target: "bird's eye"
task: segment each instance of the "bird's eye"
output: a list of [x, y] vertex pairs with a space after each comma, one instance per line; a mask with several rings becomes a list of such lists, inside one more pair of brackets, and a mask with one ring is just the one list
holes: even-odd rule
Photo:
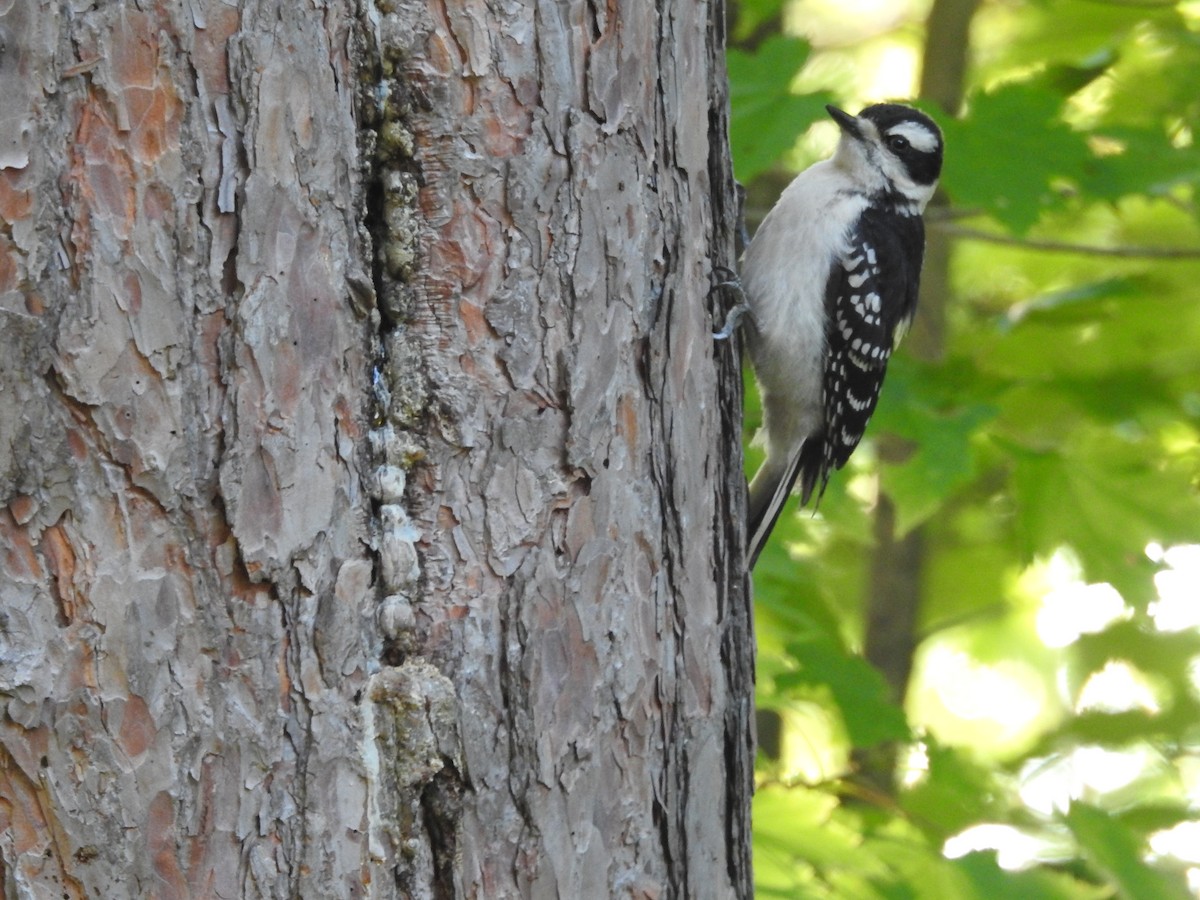
[[910, 146], [910, 141], [901, 135], [889, 135], [886, 142], [889, 149], [895, 152], [900, 152], [906, 149]]

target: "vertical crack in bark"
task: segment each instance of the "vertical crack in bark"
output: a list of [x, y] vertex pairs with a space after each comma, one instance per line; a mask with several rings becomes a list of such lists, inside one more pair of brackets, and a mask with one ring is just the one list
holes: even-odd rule
[[458, 824], [462, 810], [462, 777], [451, 760], [443, 758], [444, 768], [434, 776], [421, 792], [422, 823], [429, 838], [433, 861], [433, 879], [431, 889], [433, 900], [453, 900], [461, 893], [457, 876], [458, 865]]
[[[665, 595], [660, 600], [668, 605], [665, 651], [675, 655], [669, 668], [674, 674], [668, 682], [671, 694], [665, 705], [664, 715], [669, 717], [665, 730], [663, 778], [665, 810], [659, 825], [670, 896], [691, 897], [688, 816], [691, 798], [687, 724], [681, 720], [686, 701], [683, 679], [689, 671], [686, 598], [680, 595], [683, 536], [679, 510], [675, 502], [676, 480], [676, 459], [671, 406], [664, 401], [665, 387], [670, 383], [671, 331], [677, 286], [682, 280], [682, 273], [674, 270], [675, 260], [682, 258], [677, 246], [683, 230], [668, 223], [663, 233], [671, 236], [662, 248], [661, 276], [664, 285], [647, 336], [641, 343], [639, 367], [646, 398], [651, 430], [657, 435], [651, 442], [651, 477], [656, 485], [661, 533], [660, 562], [664, 570]], [[659, 80], [656, 90], [657, 115], [663, 134], [656, 158], [674, 159], [666, 110], [661, 70], [668, 60], [661, 14], [658, 35]], [[672, 208], [678, 209], [684, 200], [675, 196]], [[659, 181], [675, 185], [674, 178]]]
[[382, 662], [399, 666], [417, 645], [413, 607], [421, 576], [417, 559], [415, 527], [409, 517], [409, 479], [426, 452], [419, 438], [428, 416], [430, 390], [414, 331], [409, 328], [419, 259], [421, 218], [417, 195], [424, 175], [414, 155], [416, 139], [409, 119], [427, 101], [421, 88], [407, 80], [405, 67], [420, 30], [402, 21], [389, 3], [377, 31], [367, 24], [368, 8], [360, 10], [363, 67], [360, 72], [357, 99], [363, 190], [359, 236], [372, 270], [352, 279], [352, 291], [375, 326], [370, 380], [372, 437], [367, 468], [376, 472], [371, 484], [374, 540], [373, 553], [383, 635]]
[[427, 582], [418, 553], [419, 528], [410, 511], [414, 499], [413, 480], [419, 476], [437, 401], [416, 303], [423, 221], [418, 192], [424, 184], [427, 156], [417, 161], [418, 116], [432, 107], [414, 60], [422, 52], [428, 12], [419, 5], [387, 0], [377, 10], [364, 4], [360, 11], [365, 51], [358, 96], [364, 186], [359, 233], [370, 260], [371, 273], [357, 292], [374, 325], [376, 346], [370, 375], [373, 407], [371, 441], [374, 578], [382, 643], [381, 667], [364, 702], [374, 704], [368, 717], [376, 726], [368, 737], [379, 756], [371, 829], [373, 838], [390, 847], [387, 862], [399, 896], [445, 900], [461, 896], [459, 832], [465, 786], [458, 728], [458, 701], [453, 683], [419, 652], [430, 643], [417, 624], [429, 620], [419, 615]]
[[[495, 202], [533, 205], [555, 231], [539, 246], [540, 233], [522, 232], [550, 261], [538, 271], [537, 302], [553, 307], [544, 316], [562, 311], [564, 319], [554, 321], [553, 364], [563, 366], [562, 418], [577, 417], [562, 427], [570, 435], [585, 436], [592, 422], [579, 422], [589, 410], [610, 411], [602, 402], [576, 410], [571, 404], [592, 390], [597, 397], [619, 376], [593, 371], [597, 361], [608, 362], [611, 355], [578, 353], [579, 343], [609, 351], [609, 343], [595, 341], [596, 324], [609, 325], [597, 312], [595, 301], [602, 290], [611, 305], [624, 304], [614, 315], [643, 314], [631, 330], [636, 374], [620, 369], [621, 390], [646, 404], [630, 415], [633, 452], [647, 454], [637, 460], [637, 496], [644, 499], [647, 577], [633, 586], [657, 607], [652, 613], [640, 608], [627, 615], [645, 618], [628, 625], [630, 636], [646, 642], [633, 652], [645, 653], [646, 688], [630, 668], [609, 674], [624, 679], [621, 712], [635, 724], [645, 720], [648, 728], [630, 737], [653, 787], [652, 826], [647, 820], [646, 808], [613, 803], [611, 819], [583, 823], [613, 832], [589, 837], [589, 832], [554, 833], [564, 815], [559, 806], [564, 798], [577, 799], [588, 785], [561, 775], [590, 775], [601, 766], [586, 756], [574, 759], [545, 753], [597, 752], [597, 736], [584, 721], [574, 741], [555, 739], [572, 735], [551, 730], [571, 725], [571, 715], [587, 707], [575, 702], [569, 712], [548, 712], [543, 654], [557, 635], [543, 633], [536, 613], [545, 614], [547, 633], [562, 626], [561, 612], [578, 612], [583, 605], [572, 589], [596, 589], [598, 603], [611, 601], [612, 586], [622, 583], [601, 571], [604, 561], [567, 557], [552, 571], [569, 579], [594, 565], [595, 580], [570, 583], [552, 597], [539, 593], [528, 571], [501, 577], [470, 555], [489, 540], [488, 523], [468, 520], [474, 510], [487, 519], [500, 504], [455, 505], [454, 493], [474, 490], [481, 470], [512, 447], [488, 449], [484, 442], [501, 440], [490, 409], [478, 409], [478, 419], [465, 429], [473, 443], [454, 444], [453, 437], [430, 439], [431, 452], [446, 453], [452, 462], [432, 473], [420, 491], [431, 494], [440, 489], [437, 478], [460, 480], [444, 489], [450, 498], [443, 516], [459, 516], [462, 524], [446, 542], [452, 555], [457, 547], [464, 560], [445, 563], [428, 608], [418, 591], [386, 582], [380, 590], [385, 605], [396, 598], [396, 621], [409, 623], [386, 634], [391, 654], [384, 653], [385, 674], [416, 664], [415, 652], [429, 645], [445, 647], [458, 640], [477, 657], [446, 663], [460, 668], [454, 678], [486, 720], [486, 732], [493, 730], [496, 747], [478, 751], [481, 765], [472, 767], [473, 794], [462, 785], [464, 768], [442, 763], [398, 793], [415, 801], [402, 809], [412, 818], [385, 821], [385, 828], [414, 827], [415, 840], [436, 855], [419, 861], [389, 860], [400, 884], [416, 896], [438, 896], [452, 889], [448, 873], [461, 797], [470, 805], [469, 819], [482, 830], [474, 842], [462, 841], [471, 866], [462, 866], [461, 879], [490, 882], [498, 888], [552, 893], [556, 879], [563, 895], [586, 879], [593, 890], [607, 879], [645, 877], [647, 897], [725, 896], [726, 868], [734, 884], [744, 884], [749, 865], [739, 859], [747, 850], [722, 845], [735, 839], [749, 793], [742, 790], [748, 726], [746, 695], [750, 679], [743, 668], [722, 675], [711, 656], [719, 651], [727, 668], [743, 666], [753, 655], [740, 643], [748, 639], [745, 585], [740, 572], [717, 589], [725, 595], [715, 600], [706, 584], [701, 612], [688, 588], [707, 576], [690, 570], [695, 560], [709, 557], [708, 546], [696, 553], [688, 532], [709, 523], [689, 518], [700, 505], [707, 520], [709, 504], [696, 502], [689, 470], [700, 457], [692, 457], [686, 444], [699, 430], [692, 411], [678, 403], [683, 392], [678, 351], [694, 352], [705, 367], [711, 362], [704, 346], [676, 347], [672, 341], [695, 341], [693, 303], [704, 303], [703, 295], [693, 296], [700, 217], [694, 215], [708, 200], [696, 196], [696, 186], [705, 176], [703, 156], [697, 145], [704, 140], [703, 97], [687, 107], [699, 129], [682, 130], [677, 117], [680, 94], [697, 88], [683, 82], [683, 72], [719, 65], [719, 48], [704, 45], [704, 24], [693, 11], [662, 3], [634, 14], [598, 0], [588, 9], [546, 11], [545, 4], [533, 11], [530, 32], [517, 28], [499, 38], [480, 27], [483, 10], [509, 16], [510, 12], [483, 5], [426, 4], [404, 0], [380, 0], [376, 15], [386, 21], [397, 8], [408, 30], [402, 39], [413, 57], [386, 59], [391, 50], [384, 41], [379, 54], [390, 69], [368, 72], [363, 90], [370, 102], [371, 167], [364, 179], [372, 184], [362, 218], [374, 249], [370, 289], [378, 305], [379, 363], [376, 374], [378, 413], [375, 421], [377, 461], [381, 474], [394, 469], [403, 485], [416, 471], [407, 450], [421, 451], [414, 436], [430, 423], [425, 404], [413, 403], [404, 370], [413, 333], [432, 336], [443, 342], [415, 367], [443, 364], [457, 377], [456, 365], [484, 370], [493, 365], [483, 325], [498, 329], [496, 294], [465, 279], [480, 274], [480, 259], [471, 255], [484, 247], [490, 254], [511, 236], [507, 221], [497, 230], [470, 228], [468, 206], [487, 200], [492, 176], [506, 183], [523, 177], [521, 199]], [[413, 305], [403, 273], [409, 247], [392, 239], [407, 228], [403, 213], [404, 192], [421, 177], [405, 144], [416, 137], [428, 181], [422, 197], [426, 209], [436, 208], [446, 219], [428, 225], [447, 241], [432, 248], [446, 270], [428, 274], [429, 295], [420, 294], [423, 306], [410, 332], [407, 324]], [[494, 171], [501, 153], [492, 142], [513, 109], [497, 102], [490, 65], [504, 70], [502, 80], [520, 87], [515, 105], [545, 103], [545, 133], [535, 128], [537, 140], [545, 142], [545, 153], [517, 155], [509, 165], [522, 171], [519, 176]], [[609, 456], [599, 442], [582, 443], [565, 457], [574, 483], [595, 477], [595, 507], [580, 506], [576, 516], [554, 513], [571, 531], [567, 540], [592, 548], [624, 535], [606, 535], [599, 527], [593, 537], [588, 515], [613, 515], [604, 505], [620, 492], [607, 493], [618, 474], [605, 474]], [[601, 164], [620, 166], [626, 162], [614, 143], [627, 137], [618, 126], [623, 117], [644, 147], [633, 161], [645, 199], [629, 206], [628, 217], [610, 222], [593, 207]], [[389, 526], [387, 516], [402, 513], [411, 494], [380, 491], [377, 500], [380, 553], [376, 574], [385, 582], [389, 565], [398, 572], [403, 556], [387, 547], [388, 535], [398, 530]], [[396, 103], [416, 103], [417, 90], [399, 83], [408, 76], [406, 66], [434, 81], [439, 94], [431, 116], [395, 115]], [[617, 83], [603, 80], [598, 59], [618, 58], [619, 42], [636, 40], [638, 58]], [[465, 589], [476, 591], [463, 605], [465, 619], [452, 621], [431, 604]], [[564, 645], [570, 652], [597, 640], [603, 623], [589, 619], [579, 636], [562, 629]], [[439, 23], [426, 46], [412, 36], [413, 24], [433, 15]], [[438, 638], [416, 633], [413, 611], [421, 624], [431, 619], [444, 630]], [[513, 331], [530, 326], [520, 318], [535, 305], [512, 304]], [[465, 324], [479, 326], [482, 340], [464, 345], [459, 333]], [[473, 370], [462, 382], [490, 389], [480, 373]], [[553, 857], [557, 848], [573, 844], [577, 856]], [[714, 390], [710, 372], [697, 381], [707, 393]], [[626, 268], [633, 272], [634, 291], [620, 282]], [[610, 122], [617, 131], [599, 136], [598, 121]], [[637, 23], [638, 35], [620, 31], [621, 21]], [[737, 534], [719, 536], [718, 543], [737, 547]], [[562, 295], [550, 296], [555, 275], [561, 275]], [[477, 822], [479, 816], [498, 812], [504, 821]], [[462, 295], [434, 295], [445, 284], [451, 292], [462, 286]], [[509, 48], [529, 55], [515, 61], [504, 56]], [[508, 389], [519, 383], [519, 372], [508, 370]], [[603, 783], [630, 784], [622, 772]], [[626, 342], [619, 349], [621, 367], [629, 361]], [[606, 46], [586, 46], [591, 31], [594, 45], [602, 32]], [[483, 311], [482, 322], [467, 322], [465, 316]], [[499, 279], [502, 291], [512, 270], [506, 268]], [[544, 55], [552, 67], [532, 68]], [[397, 171], [415, 176], [413, 181], [392, 177]], [[593, 240], [603, 245], [589, 257], [579, 249], [594, 250]], [[728, 426], [728, 412], [722, 406], [720, 421]], [[477, 401], [482, 408], [494, 399], [489, 396]], [[450, 423], [444, 434], [452, 435], [457, 423]], [[736, 466], [741, 456], [735, 452], [729, 465]], [[427, 579], [439, 576], [432, 563]], [[596, 432], [603, 431], [602, 417], [597, 417]], [[717, 414], [708, 402], [705, 417]], [[725, 486], [711, 481], [714, 494]], [[609, 256], [619, 250], [621, 264]], [[380, 34], [392, 27], [383, 20]], [[601, 859], [610, 853], [607, 871]], [[479, 582], [469, 580], [481, 569]], [[423, 52], [434, 58], [416, 60]], [[388, 147], [400, 149], [395, 158]]]
[[[271, 591], [272, 601], [278, 604], [281, 611], [281, 631], [286, 637], [286, 667], [289, 671], [290, 688], [288, 693], [292, 703], [291, 718], [298, 724], [298, 730], [293, 734], [285, 723], [285, 734], [296, 755], [295, 802], [299, 814], [289, 828], [291, 841], [284, 853], [291, 859], [287, 871], [289, 896], [294, 900], [302, 900], [302, 886], [308, 848], [307, 836], [310, 811], [308, 806], [309, 786], [309, 759], [313, 739], [312, 724], [313, 716], [308, 694], [304, 688], [303, 663], [303, 643], [307, 630], [297, 607], [300, 602], [299, 593], [303, 590], [299, 584], [283, 585], [273, 583]], [[280, 818], [280, 825], [287, 827], [289, 823]]]
[[[508, 789], [515, 809], [521, 818], [523, 832], [512, 854], [513, 875], [516, 884], [529, 884], [529, 873], [522, 868], [523, 859], [537, 853], [540, 829], [528, 795], [534, 785], [533, 762], [524, 751], [535, 744], [531, 723], [530, 701], [521, 664], [527, 646], [522, 629], [515, 578], [510, 578], [500, 601], [499, 619], [500, 629], [499, 686], [507, 738], [508, 767]], [[518, 633], [514, 641], [513, 630]]]
[[[736, 337], [716, 347], [720, 406], [720, 454], [712, 476], [715, 489], [714, 558], [725, 565], [716, 575], [722, 621], [721, 650], [728, 694], [724, 728], [726, 865], [729, 879], [738, 898], [753, 897], [750, 814], [754, 783], [755, 732], [754, 725], [755, 644], [751, 582], [744, 566], [745, 481], [742, 462], [742, 385], [739, 349]], [[728, 140], [728, 84], [724, 64], [726, 18], [724, 0], [712, 0], [706, 32], [710, 60], [708, 162], [714, 230], [712, 237], [713, 260], [736, 272], [737, 243], [741, 220], [740, 200], [732, 171]]]

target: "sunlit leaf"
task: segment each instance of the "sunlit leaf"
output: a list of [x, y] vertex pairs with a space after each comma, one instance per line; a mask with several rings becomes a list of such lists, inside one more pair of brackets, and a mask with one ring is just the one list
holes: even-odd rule
[[1127, 51], [1150, 23], [1159, 23], [1169, 29], [1181, 30], [1183, 25], [1175, 4], [1154, 2], [1093, 3], [1088, 0], [1061, 0], [1054, 3], [1041, 2], [1025, 4], [1012, 20], [1002, 47], [997, 47], [988, 70], [992, 74], [1027, 70], [1032, 67], [1060, 65], [1090, 67], [1097, 58], [1108, 60], [1116, 47]]
[[926, 740], [928, 770], [914, 787], [901, 793], [901, 804], [916, 824], [933, 840], [940, 844], [951, 835], [972, 824], [986, 819], [997, 810], [998, 787], [988, 769], [970, 759], [962, 751], [942, 746], [933, 740]]
[[997, 864], [994, 853], [977, 852], [969, 854], [955, 861], [955, 865], [965, 876], [973, 892], [968, 896], [982, 900], [998, 900], [1002, 898], [1019, 898], [1023, 900], [1102, 900], [1110, 895], [1109, 888], [1088, 884], [1061, 873], [1038, 870], [1009, 872]]
[[1061, 119], [1062, 97], [1049, 90], [1016, 82], [973, 97], [965, 121], [950, 120], [943, 123], [948, 150], [942, 182], [955, 203], [963, 207], [983, 209], [1016, 233], [1025, 233], [1046, 210], [1063, 204], [1063, 195], [1055, 186], [1056, 179], [1078, 180], [1093, 157], [1084, 137], [1070, 128]]
[[756, 884], [760, 896], [802, 897], [824, 897], [829, 895], [821, 888], [824, 879], [819, 873], [835, 868], [860, 868], [871, 865], [861, 852], [861, 835], [833, 816], [838, 802], [829, 793], [801, 788], [764, 787], [756, 791], [754, 798], [754, 847]]
[[1200, 80], [1200, 43], [1196, 42], [1194, 29], [1182, 21], [1177, 4], [1159, 4], [1154, 8], [1126, 8], [1125, 15], [1136, 20], [1133, 31], [1121, 43], [1118, 60], [1113, 67], [1108, 88], [1108, 100], [1100, 124], [1113, 123], [1154, 128], [1179, 119], [1182, 114], [1195, 124], [1197, 96], [1193, 88]]
[[1016, 567], [1013, 550], [1002, 527], [983, 527], [997, 525], [995, 513], [973, 504], [958, 515], [953, 532], [931, 546], [931, 555], [924, 580], [925, 588], [921, 612], [925, 630], [956, 626], [975, 626], [1004, 617], [1010, 612], [1006, 592], [1007, 583]]
[[1132, 279], [1121, 277], [1109, 277], [1096, 281], [1074, 284], [1067, 288], [1048, 294], [1031, 298], [1011, 307], [1000, 324], [1001, 330], [1006, 332], [1027, 321], [1059, 326], [1077, 326], [1083, 323], [1092, 323], [1101, 318], [1109, 318], [1111, 306], [1105, 302], [1116, 296], [1135, 296], [1142, 290]]
[[[920, 900], [938, 900], [949, 897], [959, 897], [959, 880], [953, 866], [942, 856], [937, 845], [932, 845], [921, 839], [919, 832], [903, 819], [889, 817], [878, 823], [866, 823], [867, 839], [864, 850], [876, 857], [887, 866], [887, 876], [871, 878], [871, 885], [885, 898]], [[840, 896], [855, 896], [851, 890], [844, 890]]]
[[[902, 532], [918, 528], [921, 650], [905, 702], [920, 724], [962, 747], [928, 742], [929, 768], [896, 794], [842, 801], [836, 789], [812, 789], [807, 813], [775, 797], [755, 812], [772, 820], [755, 847], [759, 897], [938, 900], [1176, 898], [1181, 881], [1144, 857], [1149, 834], [1193, 818], [1184, 790], [1200, 740], [1200, 700], [1192, 682], [1200, 641], [1193, 630], [1164, 635], [1148, 616], [1160, 566], [1147, 555], [1147, 544], [1200, 543], [1200, 261], [1188, 258], [1200, 245], [1200, 47], [1194, 10], [1184, 4], [1037, 2], [979, 5], [973, 23], [963, 119], [935, 112], [948, 137], [943, 186], [952, 206], [928, 218], [935, 267], [949, 239], [950, 268], [929, 283], [950, 285], [944, 306], [944, 355], [933, 363], [898, 355], [867, 439], [831, 485], [817, 512], [787, 509], [755, 572], [761, 704], [784, 712], [787, 745], [817, 740], [813, 756], [845, 760], [847, 738], [861, 750], [912, 735], [878, 675], [851, 650], [863, 643], [865, 600], [873, 586], [878, 491], [890, 497]], [[750, 0], [730, 32], [756, 52], [731, 56], [734, 146], [742, 178], [778, 165], [829, 98], [792, 96], [797, 84], [829, 84], [853, 108], [881, 60], [910, 52], [918, 15], [896, 30], [791, 7], [787, 27], [815, 44], [764, 36], [782, 7], [777, 0]], [[1084, 582], [1109, 582], [1131, 608], [1131, 618], [1062, 646], [1045, 626], [1065, 576], [1046, 563], [1061, 556], [1078, 562]], [[991, 853], [944, 859], [941, 842], [976, 823], [1012, 824], [1031, 834], [1044, 830], [1067, 853], [1069, 827], [1078, 855], [1015, 873], [999, 867]], [[1079, 792], [1078, 784], [1026, 784], [1026, 767], [1040, 760], [1048, 773], [1071, 770], [1097, 807], [1076, 806], [1066, 821], [1046, 822], [1038, 810]], [[1118, 779], [1092, 779], [1079, 768], [1109, 751], [1141, 768]], [[844, 727], [809, 734], [794, 714], [799, 708], [841, 717]], [[930, 683], [955, 668], [926, 663], [959, 656], [969, 687]], [[1010, 728], [994, 706], [1028, 703], [1036, 713]], [[941, 45], [925, 47], [927, 73], [947, 62]], [[1111, 689], [1128, 666], [1132, 693]], [[747, 423], [760, 415], [750, 390]]]
[[1129, 900], [1187, 900], [1191, 895], [1182, 879], [1150, 866], [1142, 860], [1143, 849], [1139, 842], [1126, 826], [1101, 809], [1077, 801], [1063, 819], [1075, 836], [1088, 859], [1118, 892], [1120, 896]]
[[1073, 648], [1083, 672], [1098, 671], [1111, 660], [1127, 661], [1142, 671], [1161, 675], [1170, 683], [1186, 685], [1193, 662], [1200, 657], [1200, 634], [1193, 630], [1169, 633], [1151, 630], [1147, 623], [1134, 621], [1119, 621], [1101, 632], [1082, 635]]
[[1151, 591], [1154, 568], [1141, 549], [1154, 540], [1169, 544], [1187, 537], [1197, 520], [1197, 501], [1182, 479], [1172, 481], [1145, 454], [1145, 446], [1098, 434], [1088, 453], [1032, 452], [1010, 445], [1009, 450], [1015, 462], [1014, 489], [1019, 511], [1018, 523], [1028, 555], [1051, 553], [1058, 545], [1069, 544], [1079, 554], [1090, 580], [1110, 582], [1131, 601], [1144, 602]]

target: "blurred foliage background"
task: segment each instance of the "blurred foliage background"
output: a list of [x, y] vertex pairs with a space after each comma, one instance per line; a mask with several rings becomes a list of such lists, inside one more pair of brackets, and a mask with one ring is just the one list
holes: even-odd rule
[[[1200, 4], [1129, 0], [741, 0], [730, 4], [728, 65], [733, 99], [732, 143], [751, 231], [795, 171], [830, 153], [837, 131], [823, 111], [828, 101], [855, 111], [870, 101], [912, 98], [942, 123], [948, 142], [942, 194], [927, 214], [928, 248], [918, 324], [894, 362], [867, 440], [844, 470], [835, 474], [817, 513], [786, 511], [756, 568], [760, 758], [754, 816], [758, 896], [796, 898], [1183, 898], [1200, 895], [1200, 161]], [[757, 399], [747, 392], [747, 433], [759, 425]], [[751, 472], [762, 454], [748, 447]]]

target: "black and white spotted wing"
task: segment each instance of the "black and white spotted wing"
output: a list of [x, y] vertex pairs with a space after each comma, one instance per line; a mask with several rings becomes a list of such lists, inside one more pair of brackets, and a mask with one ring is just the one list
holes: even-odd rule
[[826, 285], [826, 348], [823, 391], [824, 423], [823, 432], [808, 439], [800, 451], [798, 463], [802, 502], [806, 504], [814, 493], [821, 498], [833, 470], [842, 468], [860, 441], [877, 403], [889, 358], [915, 314], [924, 246], [924, 228], [921, 218], [887, 209], [869, 208], [864, 212], [850, 238], [848, 252], [834, 264]]

